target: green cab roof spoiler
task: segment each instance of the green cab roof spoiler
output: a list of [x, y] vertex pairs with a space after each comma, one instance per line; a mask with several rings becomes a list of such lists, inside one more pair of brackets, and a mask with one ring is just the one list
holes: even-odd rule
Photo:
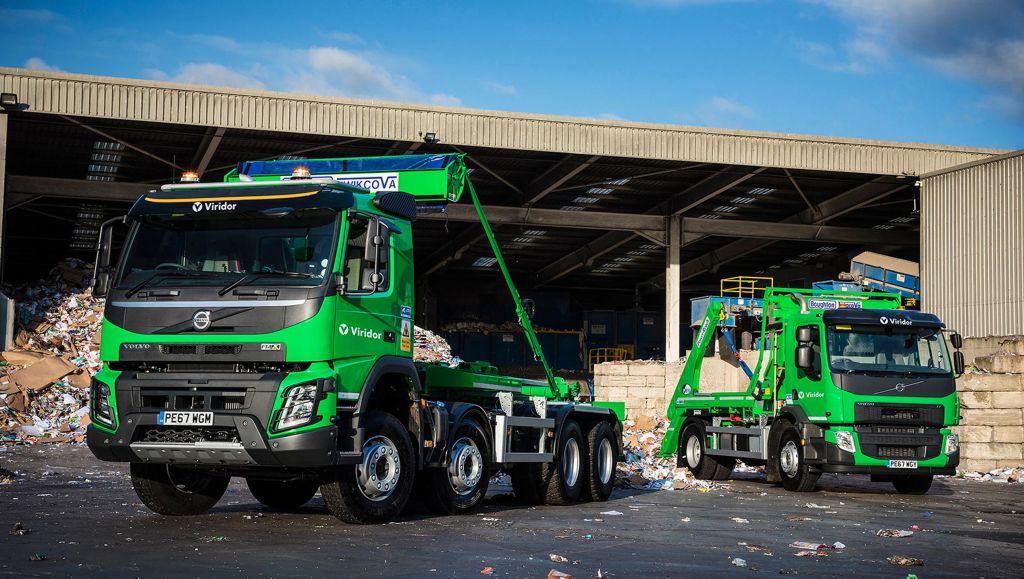
[[[400, 191], [412, 195], [418, 203], [450, 203], [459, 201], [466, 186], [468, 173], [463, 153], [433, 154], [372, 157], [246, 161], [224, 176], [224, 182], [295, 181], [336, 183], [376, 193], [395, 192]], [[292, 178], [298, 168], [303, 173], [308, 170], [308, 177]]]

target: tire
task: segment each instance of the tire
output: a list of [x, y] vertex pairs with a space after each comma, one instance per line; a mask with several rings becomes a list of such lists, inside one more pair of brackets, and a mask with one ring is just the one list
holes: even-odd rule
[[892, 483], [895, 488], [900, 494], [919, 495], [923, 495], [927, 493], [933, 481], [933, 475], [895, 475], [892, 479]]
[[131, 463], [130, 468], [131, 479], [135, 492], [146, 507], [160, 515], [183, 516], [204, 514], [218, 502], [225, 492], [231, 477], [215, 475], [201, 471], [183, 468], [167, 464]]
[[539, 464], [519, 464], [510, 469], [509, 473], [512, 487], [515, 498], [519, 501], [527, 504], [534, 505], [542, 504], [544, 501], [544, 493], [545, 487], [543, 483]]
[[702, 480], [727, 480], [731, 474], [735, 461], [718, 459], [706, 454], [706, 438], [704, 426], [701, 422], [693, 422], [684, 429], [680, 442], [679, 456], [682, 460], [683, 465], [690, 470], [695, 477]]
[[451, 438], [453, 442], [449, 451], [449, 466], [445, 468], [433, 468], [423, 473], [427, 478], [427, 484], [425, 502], [429, 509], [440, 514], [456, 515], [472, 512], [484, 499], [488, 488], [491, 471], [490, 451], [484, 431], [477, 421], [472, 420], [463, 423]]
[[319, 487], [318, 482], [307, 480], [295, 480], [287, 481], [252, 479], [246, 479], [247, 485], [251, 493], [261, 504], [274, 509], [296, 509], [307, 503], [316, 493]]
[[342, 521], [353, 524], [365, 524], [384, 523], [396, 517], [406, 505], [411, 494], [415, 472], [415, 462], [412, 443], [408, 433], [400, 421], [390, 414], [374, 410], [364, 417], [365, 439], [362, 449], [363, 459], [361, 463], [350, 468], [342, 468], [338, 479], [321, 484], [320, 491], [329, 512]]
[[586, 501], [597, 501], [602, 502], [608, 499], [614, 487], [617, 461], [615, 455], [615, 434], [610, 424], [603, 420], [593, 424], [588, 430], [586, 437], [586, 448], [584, 465], [585, 483], [583, 487], [582, 499]]
[[812, 473], [809, 466], [804, 459], [804, 449], [801, 443], [800, 433], [790, 423], [786, 422], [779, 438], [779, 443], [775, 451], [783, 486], [786, 490], [794, 492], [808, 492], [813, 491], [821, 473]]
[[563, 424], [561, 434], [559, 438], [558, 457], [555, 462], [539, 465], [544, 485], [544, 502], [550, 505], [570, 505], [578, 501], [582, 493], [585, 480], [584, 469], [586, 446], [581, 429], [577, 421], [568, 417]]

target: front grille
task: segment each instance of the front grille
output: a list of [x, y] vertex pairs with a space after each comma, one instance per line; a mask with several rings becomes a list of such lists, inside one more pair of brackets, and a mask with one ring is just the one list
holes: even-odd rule
[[917, 447], [893, 446], [878, 446], [877, 451], [877, 456], [880, 458], [917, 458], [918, 454]]
[[176, 426], [155, 426], [145, 429], [139, 429], [136, 442], [169, 443], [225, 442], [241, 442], [236, 428], [231, 427], [198, 427]]
[[920, 414], [918, 409], [898, 408], [882, 408], [880, 414], [880, 419], [884, 421], [915, 421], [919, 419]]
[[874, 428], [874, 433], [887, 434], [914, 434], [922, 432], [920, 428], [911, 426], [878, 426]]
[[248, 398], [249, 390], [245, 388], [221, 388], [209, 389], [186, 387], [188, 388], [145, 388], [138, 391], [141, 410], [217, 411], [239, 411], [248, 407]]
[[215, 345], [205, 345], [204, 350], [205, 354], [212, 355], [237, 355], [241, 350], [241, 345], [225, 344], [217, 344]]
[[197, 353], [197, 345], [179, 344], [166, 344], [160, 346], [161, 353], [171, 355], [193, 355]]
[[854, 410], [854, 420], [856, 424], [926, 426], [942, 426], [944, 418], [944, 408], [940, 405], [882, 404], [860, 402], [856, 404]]

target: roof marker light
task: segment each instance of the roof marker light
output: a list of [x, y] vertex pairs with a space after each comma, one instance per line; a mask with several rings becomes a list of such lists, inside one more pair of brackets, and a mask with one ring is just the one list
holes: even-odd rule
[[309, 179], [311, 176], [309, 168], [302, 166], [298, 166], [293, 169], [291, 177], [293, 179]]
[[200, 179], [198, 173], [194, 171], [186, 171], [181, 174], [180, 180], [181, 183], [198, 183]]

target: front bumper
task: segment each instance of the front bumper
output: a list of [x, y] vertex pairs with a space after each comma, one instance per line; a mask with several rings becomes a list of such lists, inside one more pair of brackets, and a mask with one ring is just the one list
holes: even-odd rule
[[[949, 454], [925, 460], [919, 460], [919, 467], [915, 469], [898, 469], [888, 468], [883, 461], [860, 455], [856, 455], [841, 449], [835, 443], [825, 442], [825, 460], [816, 465], [821, 472], [836, 473], [882, 475], [896, 476], [901, 475], [955, 475], [960, 460], [959, 451]], [[864, 464], [867, 460], [876, 464]]]

